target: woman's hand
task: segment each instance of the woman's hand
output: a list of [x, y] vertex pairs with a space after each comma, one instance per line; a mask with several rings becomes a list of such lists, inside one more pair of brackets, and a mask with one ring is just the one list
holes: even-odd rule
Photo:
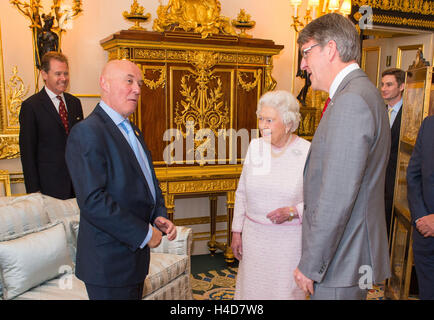
[[232, 232], [232, 237], [231, 248], [234, 255], [240, 262], [242, 258], [242, 237], [240, 232]]
[[293, 207], [283, 207], [275, 210], [271, 212], [266, 216], [271, 222], [275, 224], [279, 224], [283, 223], [287, 221], [290, 221], [291, 213], [293, 214], [293, 218], [297, 218], [299, 217], [297, 212], [295, 208]]

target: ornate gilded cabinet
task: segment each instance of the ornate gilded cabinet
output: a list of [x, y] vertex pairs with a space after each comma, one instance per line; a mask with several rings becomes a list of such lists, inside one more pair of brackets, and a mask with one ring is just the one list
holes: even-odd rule
[[278, 54], [283, 47], [270, 40], [244, 38], [233, 35], [209, 35], [205, 38], [198, 33], [179, 31], [154, 32], [129, 30], [115, 33], [101, 41], [103, 48], [108, 51], [109, 59], [128, 59], [139, 65], [143, 72], [145, 80], [138, 109], [133, 119], [143, 132], [147, 144], [152, 154], [156, 171], [166, 198], [166, 203], [171, 220], [174, 217], [174, 196], [211, 195], [211, 232], [212, 238], [209, 244], [211, 252], [220, 247], [226, 250], [226, 257], [229, 262], [234, 257], [225, 244], [220, 246], [215, 240], [215, 194], [227, 194], [227, 214], [228, 230], [227, 243], [230, 243], [230, 230], [234, 201], [234, 195], [242, 166], [241, 162], [251, 137], [257, 135], [257, 125], [256, 108], [259, 97], [265, 92], [274, 88], [276, 84], [271, 75], [272, 69], [272, 56]]
[[423, 119], [427, 116], [434, 114], [434, 98], [433, 67], [425, 66], [425, 62], [417, 59], [414, 65], [410, 67], [407, 73], [403, 104], [400, 139], [394, 199], [393, 216], [393, 230], [391, 240], [391, 259], [392, 277], [387, 281], [385, 293], [386, 297], [390, 299], [408, 299], [411, 285], [414, 280], [414, 274], [412, 280], [413, 264], [412, 239], [413, 227], [411, 223], [411, 217], [407, 197], [407, 189], [406, 174], [408, 165], [416, 140], [419, 129]]

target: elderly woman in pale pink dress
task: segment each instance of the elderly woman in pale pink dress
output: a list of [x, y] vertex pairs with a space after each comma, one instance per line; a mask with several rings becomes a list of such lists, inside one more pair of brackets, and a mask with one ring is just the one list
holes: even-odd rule
[[303, 171], [310, 143], [294, 134], [300, 122], [299, 105], [293, 95], [285, 91], [275, 91], [264, 94], [259, 101], [257, 113], [261, 138], [252, 140], [249, 146], [236, 193], [234, 215], [232, 226], [232, 240], [231, 247], [235, 256], [239, 261], [239, 265], [236, 283], [235, 299], [250, 300], [262, 300], [305, 299], [305, 294], [297, 286], [293, 277], [293, 272], [298, 265], [301, 254], [301, 227], [303, 211]]

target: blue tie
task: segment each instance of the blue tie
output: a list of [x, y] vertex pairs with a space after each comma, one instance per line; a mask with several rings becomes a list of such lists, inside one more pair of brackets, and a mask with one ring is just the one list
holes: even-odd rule
[[139, 163], [143, 173], [146, 179], [154, 200], [155, 202], [155, 188], [147, 159], [144, 159], [139, 151], [139, 147], [138, 144], [137, 139], [131, 126], [130, 122], [126, 119], [121, 123], [120, 124], [123, 129], [127, 134], [129, 139], [129, 143], [134, 152], [137, 159]]

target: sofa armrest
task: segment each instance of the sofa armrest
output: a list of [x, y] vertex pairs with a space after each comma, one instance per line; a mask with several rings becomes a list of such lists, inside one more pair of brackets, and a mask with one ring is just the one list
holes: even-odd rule
[[151, 249], [151, 252], [160, 253], [166, 253], [191, 256], [192, 234], [192, 229], [187, 227], [180, 226], [176, 226], [177, 230], [177, 237], [173, 241], [169, 241], [166, 236], [163, 237], [161, 242], [159, 246]]

